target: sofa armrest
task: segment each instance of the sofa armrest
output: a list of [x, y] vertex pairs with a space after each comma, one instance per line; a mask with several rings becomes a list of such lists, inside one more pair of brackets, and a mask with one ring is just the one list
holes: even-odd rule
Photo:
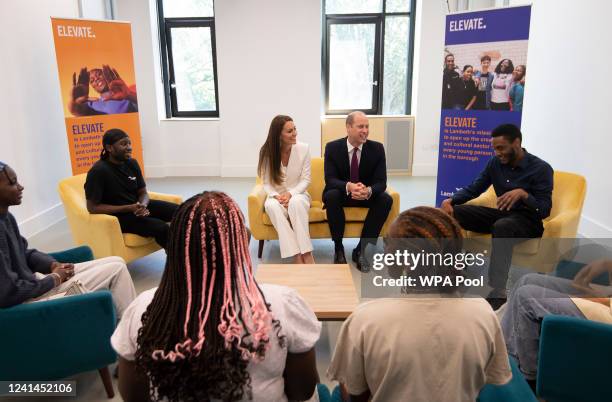
[[114, 331], [116, 318], [111, 295], [107, 290], [80, 295], [64, 297], [48, 301], [28, 303], [0, 310], [0, 322], [2, 326], [0, 333], [0, 380], [53, 380], [63, 378], [81, 372], [102, 368], [114, 362], [116, 356], [110, 344], [110, 337]]
[[177, 195], [161, 193], [149, 191], [148, 193], [151, 200], [152, 199], [157, 200], [164, 201], [176, 204], [181, 204], [182, 202], [182, 197]]
[[612, 389], [609, 385], [610, 371], [612, 359], [612, 325], [571, 317], [551, 315], [544, 318], [542, 326], [540, 342], [537, 381], [537, 392], [540, 397], [552, 401], [578, 401], [585, 402], [608, 401], [612, 400]]
[[559, 238], [575, 238], [577, 234], [577, 230], [580, 217], [580, 212], [571, 210], [562, 212], [547, 221], [543, 222], [544, 232], [542, 237]]
[[392, 187], [388, 185], [387, 186], [386, 192], [391, 196], [393, 200], [393, 204], [389, 215], [395, 217], [399, 216], [400, 208], [400, 194]]
[[264, 206], [267, 195], [262, 184], [256, 184], [253, 188], [248, 196], [248, 211], [249, 227], [254, 238], [258, 240], [261, 238], [261, 232], [265, 230], [262, 219], [262, 215], [264, 211]]
[[75, 264], [90, 261], [94, 259], [93, 252], [89, 246], [81, 246], [57, 252], [50, 253], [48, 254], [57, 261], [61, 263], [71, 263]]

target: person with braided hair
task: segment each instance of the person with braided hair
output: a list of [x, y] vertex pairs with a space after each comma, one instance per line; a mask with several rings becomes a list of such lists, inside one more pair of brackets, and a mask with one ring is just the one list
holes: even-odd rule
[[218, 192], [204, 192], [189, 199], [180, 206], [170, 226], [167, 263], [159, 287], [143, 292], [129, 307], [111, 339], [111, 343], [119, 355], [119, 389], [124, 400], [211, 401], [272, 401], [305, 400], [311, 397], [318, 379], [314, 346], [320, 335], [321, 325], [311, 310], [294, 290], [280, 286], [258, 284], [254, 278], [248, 246], [248, 236], [243, 216], [236, 203], [226, 194]]
[[[340, 381], [344, 399], [352, 402], [417, 401], [429, 402], [474, 401], [484, 384], [506, 384], [512, 377], [503, 336], [497, 316], [483, 298], [462, 298], [455, 286], [423, 285], [405, 288], [408, 298], [383, 298], [360, 304], [343, 324], [327, 374], [329, 379]], [[385, 244], [385, 252], [389, 254], [422, 252], [458, 256], [462, 249], [462, 236], [460, 227], [452, 217], [440, 210], [428, 207], [417, 207], [402, 212], [390, 227]], [[451, 277], [462, 275], [462, 270], [435, 263], [425, 267], [419, 266], [410, 275], [443, 275]], [[400, 268], [409, 271], [406, 266]]]

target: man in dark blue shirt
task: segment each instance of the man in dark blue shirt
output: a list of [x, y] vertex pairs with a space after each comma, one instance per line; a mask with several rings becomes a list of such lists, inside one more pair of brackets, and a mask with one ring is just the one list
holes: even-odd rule
[[[463, 228], [475, 232], [492, 234], [493, 246], [489, 271], [489, 284], [493, 289], [489, 295], [490, 302], [494, 305], [504, 303], [506, 296], [506, 284], [512, 259], [512, 250], [514, 245], [526, 239], [540, 237], [544, 231], [542, 220], [549, 216], [552, 206], [553, 170], [549, 164], [521, 148], [522, 134], [518, 127], [511, 124], [502, 124], [492, 131], [492, 143], [496, 156], [491, 159], [481, 173], [473, 182], [456, 193], [450, 198], [443, 201], [441, 206], [444, 211], [454, 216]], [[461, 205], [485, 192], [492, 184], [497, 196], [497, 208], [468, 205]]]

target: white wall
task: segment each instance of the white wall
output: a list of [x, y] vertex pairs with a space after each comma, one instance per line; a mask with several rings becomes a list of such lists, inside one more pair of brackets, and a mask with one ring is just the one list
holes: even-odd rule
[[522, 127], [525, 134], [525, 145], [529, 151], [546, 159], [555, 169], [580, 173], [587, 178], [588, 187], [580, 233], [589, 237], [612, 237], [612, 216], [610, 209], [612, 194], [612, 185], [610, 161], [610, 95], [612, 87], [606, 73], [612, 63], [612, 54], [609, 49], [610, 35], [609, 18], [612, 13], [612, 2], [605, 0], [591, 0], [578, 2], [571, 0], [559, 0], [555, 1], [535, 0], [533, 4], [527, 67], [527, 83], [525, 95]]
[[165, 119], [163, 105], [155, 2], [151, 0], [117, 0], [116, 18], [132, 22], [133, 39], [145, 164], [148, 176], [220, 175], [225, 176], [255, 176], [257, 152], [264, 141], [270, 121], [277, 114], [289, 114], [295, 119], [301, 141], [309, 143], [313, 154], [318, 155], [320, 147], [320, 48], [321, 25], [320, 2], [309, 0], [268, 0], [264, 2], [253, 0], [224, 0], [215, 2], [215, 19], [220, 118], [195, 120]]
[[0, 2], [0, 24], [3, 28], [3, 33], [0, 37], [0, 51], [5, 56], [0, 66], [0, 74], [3, 78], [3, 95], [0, 99], [0, 159], [11, 165], [16, 171], [20, 181], [25, 187], [23, 205], [10, 209], [20, 224], [22, 233], [27, 236], [39, 231], [61, 219], [64, 213], [56, 189], [58, 181], [70, 174], [70, 166], [53, 40], [50, 17], [78, 17], [78, 4], [76, 0], [21, 0]]
[[415, 137], [413, 167], [413, 176], [435, 176], [437, 172], [437, 166], [439, 135], [440, 127], [442, 74], [445, 20], [447, 12], [447, 4], [442, 1], [423, 0], [417, 3], [417, 10], [415, 30], [413, 86], [412, 98], [413, 102], [412, 113], [415, 117]]

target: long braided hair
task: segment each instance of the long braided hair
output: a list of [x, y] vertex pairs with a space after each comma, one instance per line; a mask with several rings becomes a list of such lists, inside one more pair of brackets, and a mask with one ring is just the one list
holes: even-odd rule
[[[419, 253], [440, 256], [455, 256], [462, 252], [463, 238], [461, 228], [455, 219], [441, 210], [436, 208], [421, 206], [403, 211], [391, 225], [385, 239], [385, 252], [390, 253], [407, 251], [411, 253]], [[455, 276], [462, 275], [461, 270], [451, 269], [432, 258], [434, 262], [421, 267], [409, 272], [413, 275], [428, 275]], [[447, 286], [443, 286], [436, 289], [443, 292], [451, 292], [456, 289]], [[401, 272], [396, 269], [389, 269], [391, 276], [397, 277]], [[423, 285], [420, 290], [427, 290]], [[424, 272], [423, 268], [429, 270]]]
[[285, 340], [279, 333], [281, 324], [272, 317], [270, 307], [254, 279], [244, 218], [236, 203], [226, 194], [219, 192], [204, 192], [189, 199], [179, 207], [170, 225], [167, 262], [160, 284], [151, 303], [142, 317], [142, 325], [138, 334], [136, 358], [137, 365], [148, 375], [150, 382], [150, 396], [153, 401], [165, 398], [169, 401], [208, 401], [212, 399], [235, 401], [251, 397], [251, 379], [247, 369], [249, 362], [263, 359], [269, 346], [271, 330], [275, 331], [282, 347]]

